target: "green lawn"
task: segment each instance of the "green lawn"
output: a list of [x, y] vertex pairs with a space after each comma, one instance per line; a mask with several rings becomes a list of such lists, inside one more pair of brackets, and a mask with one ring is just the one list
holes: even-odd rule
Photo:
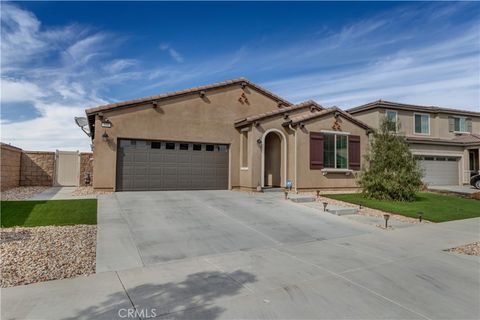
[[419, 192], [414, 202], [403, 202], [380, 200], [376, 200], [363, 198], [361, 194], [339, 194], [325, 195], [326, 197], [377, 209], [387, 212], [398, 214], [410, 217], [418, 218], [417, 213], [421, 211], [424, 219], [434, 222], [439, 222], [480, 217], [480, 201], [472, 199], [468, 199], [455, 196], [437, 194], [433, 193]]
[[81, 224], [97, 224], [97, 199], [82, 199], [80, 200], [61, 200], [39, 201], [3, 201], [0, 203], [1, 211], [1, 227], [11, 227], [15, 226], [30, 227], [55, 225], [57, 226]]

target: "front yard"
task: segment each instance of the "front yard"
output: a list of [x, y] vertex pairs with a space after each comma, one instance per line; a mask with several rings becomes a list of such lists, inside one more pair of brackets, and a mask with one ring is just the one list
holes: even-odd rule
[[447, 221], [480, 217], [480, 201], [472, 199], [467, 199], [455, 196], [446, 195], [424, 192], [419, 192], [414, 202], [404, 202], [370, 199], [364, 198], [360, 193], [350, 194], [335, 194], [323, 195], [326, 197], [363, 206], [409, 217], [418, 218], [418, 212], [423, 212], [423, 219], [435, 222], [443, 222]]
[[61, 200], [39, 201], [1, 201], [1, 227], [5, 228], [17, 226], [24, 227], [51, 226], [58, 226], [84, 224], [91, 225], [97, 222], [97, 199], [83, 199], [79, 200]]
[[78, 200], [22, 201], [1, 201], [1, 224], [0, 243], [1, 259], [0, 264], [1, 272], [0, 277], [1, 287], [6, 287], [90, 274], [95, 273], [96, 243], [97, 200], [93, 199]]

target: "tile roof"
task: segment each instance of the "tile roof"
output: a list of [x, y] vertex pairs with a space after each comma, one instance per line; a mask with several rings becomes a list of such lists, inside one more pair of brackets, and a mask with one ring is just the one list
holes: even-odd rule
[[304, 115], [300, 115], [296, 117], [292, 117], [290, 120], [285, 122], [284, 125], [288, 125], [289, 124], [294, 125], [317, 118], [333, 113], [338, 113], [343, 117], [365, 129], [372, 131], [372, 130], [368, 125], [357, 119], [352, 116], [346, 112], [335, 106], [320, 111], [315, 113]]
[[435, 113], [442, 113], [477, 116], [480, 116], [480, 112], [479, 112], [449, 108], [445, 108], [436, 106], [427, 106], [408, 104], [389, 101], [381, 100], [376, 101], [359, 106], [351, 108], [345, 111], [353, 114], [359, 112], [379, 107], [384, 107], [388, 108], [418, 111], [428, 112]]
[[465, 146], [480, 145], [480, 134], [460, 134], [450, 139], [435, 138], [427, 137], [419, 137], [407, 136], [406, 139], [408, 142], [423, 143], [423, 144], [427, 143], [443, 145], [450, 145]]
[[188, 94], [197, 93], [204, 90], [220, 88], [244, 83], [246, 85], [253, 88], [278, 101], [288, 106], [293, 105], [290, 102], [262, 87], [242, 77], [239, 78], [212, 84], [192, 88], [173, 92], [164, 93], [159, 95], [151, 96], [104, 105], [99, 106], [92, 108], [86, 109], [87, 115], [122, 107], [135, 106], [141, 104]]
[[267, 112], [246, 117], [246, 118], [239, 119], [234, 122], [236, 127], [239, 127], [250, 124], [256, 121], [262, 120], [267, 118], [281, 114], [288, 113], [288, 112], [305, 108], [314, 108], [318, 110], [323, 110], [324, 108], [319, 104], [312, 100], [310, 100], [294, 105], [277, 109]]

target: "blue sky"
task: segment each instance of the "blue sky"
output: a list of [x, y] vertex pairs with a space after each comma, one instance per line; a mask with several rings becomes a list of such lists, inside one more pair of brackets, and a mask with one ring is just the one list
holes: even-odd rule
[[107, 103], [156, 94], [244, 76], [293, 102], [313, 99], [325, 106], [336, 105], [344, 109], [379, 99], [480, 111], [480, 3], [466, 2], [359, 2], [246, 3], [76, 2], [1, 2], [1, 41], [2, 141], [27, 149], [70, 149], [89, 150], [89, 139], [73, 124], [73, 117], [83, 115], [85, 108]]

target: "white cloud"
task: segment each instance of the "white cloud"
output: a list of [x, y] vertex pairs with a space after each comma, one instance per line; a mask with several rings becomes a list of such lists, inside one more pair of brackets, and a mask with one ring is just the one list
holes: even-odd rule
[[2, 103], [6, 103], [28, 101], [34, 101], [44, 96], [40, 88], [36, 84], [24, 81], [17, 80], [13, 79], [1, 78], [1, 99]]
[[104, 65], [104, 70], [109, 73], [117, 73], [124, 70], [134, 66], [138, 64], [138, 61], [134, 59], [116, 59]]
[[184, 61], [184, 59], [182, 55], [172, 47], [170, 45], [166, 44], [163, 44], [159, 46], [161, 50], [164, 51], [168, 52], [172, 59], [179, 63], [185, 62]]

